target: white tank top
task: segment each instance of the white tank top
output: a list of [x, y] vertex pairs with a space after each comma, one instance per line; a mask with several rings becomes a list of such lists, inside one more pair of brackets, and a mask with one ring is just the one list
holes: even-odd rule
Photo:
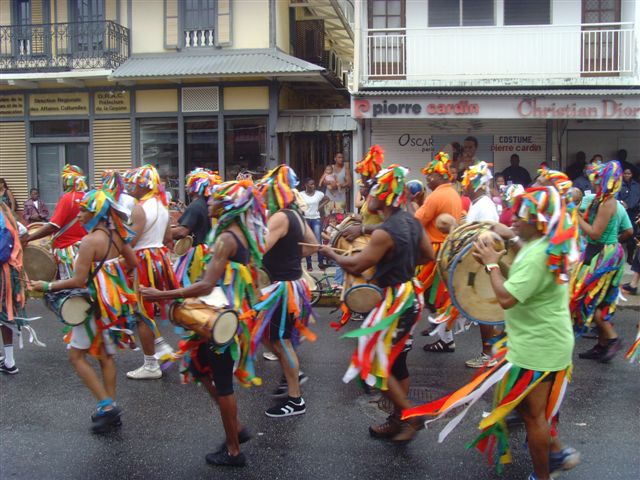
[[167, 208], [156, 198], [152, 198], [140, 203], [145, 213], [146, 220], [144, 229], [134, 249], [139, 250], [146, 248], [158, 248], [163, 246], [163, 240], [169, 219], [169, 213]]

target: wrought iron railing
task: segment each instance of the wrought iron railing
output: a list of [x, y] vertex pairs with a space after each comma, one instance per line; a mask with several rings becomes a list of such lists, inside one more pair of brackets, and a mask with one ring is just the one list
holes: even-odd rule
[[112, 21], [88, 21], [81, 22], [0, 26], [0, 72], [51, 71], [62, 71], [78, 69], [114, 69], [130, 57], [130, 37], [128, 29]]

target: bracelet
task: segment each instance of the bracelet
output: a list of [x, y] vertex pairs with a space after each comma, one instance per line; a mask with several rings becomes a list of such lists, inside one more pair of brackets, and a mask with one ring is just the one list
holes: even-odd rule
[[494, 270], [499, 270], [500, 268], [500, 266], [498, 264], [494, 263], [489, 263], [491, 264], [486, 264], [485, 267], [486, 272], [489, 273]]
[[46, 292], [50, 292], [51, 282], [42, 282], [44, 283], [43, 287], [43, 291]]
[[508, 240], [507, 242], [509, 245], [513, 245], [517, 244], [520, 240], [520, 237], [516, 235]]

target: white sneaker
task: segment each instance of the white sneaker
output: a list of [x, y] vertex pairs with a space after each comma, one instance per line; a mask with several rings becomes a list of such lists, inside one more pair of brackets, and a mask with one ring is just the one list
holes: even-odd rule
[[497, 361], [484, 353], [482, 353], [477, 357], [469, 360], [465, 362], [465, 365], [470, 368], [481, 368], [485, 366], [492, 367], [496, 365]]
[[160, 379], [162, 376], [162, 372], [159, 366], [155, 368], [151, 368], [146, 365], [143, 365], [137, 369], [126, 373], [127, 378], [134, 379]]
[[264, 353], [263, 351], [263, 358], [270, 361], [277, 361], [278, 359], [278, 357], [276, 355], [269, 351], [265, 351]]
[[160, 360], [166, 356], [170, 356], [174, 353], [174, 349], [168, 344], [164, 338], [160, 338], [155, 340], [155, 352], [154, 357], [155, 355], [156, 360]]

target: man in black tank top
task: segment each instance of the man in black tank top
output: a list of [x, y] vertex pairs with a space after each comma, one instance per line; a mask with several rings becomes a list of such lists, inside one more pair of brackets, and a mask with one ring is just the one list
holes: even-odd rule
[[[141, 292], [147, 302], [208, 296], [222, 279], [231, 279], [229, 284], [221, 285], [228, 302], [233, 299], [232, 303], [228, 306], [244, 317], [247, 313], [245, 306], [249, 306], [257, 295], [253, 283], [247, 283], [243, 274], [250, 273], [250, 277], [257, 278], [255, 264], [261, 262], [259, 250], [250, 248], [250, 244], [263, 245], [266, 231], [266, 218], [260, 204], [260, 199], [251, 182], [225, 182], [216, 188], [209, 203], [211, 215], [220, 218], [213, 236], [212, 254], [202, 279], [190, 286], [168, 291], [163, 291], [142, 287]], [[240, 334], [248, 329], [239, 329], [235, 339], [228, 345], [218, 346], [203, 337], [199, 340], [190, 337], [188, 350], [177, 352], [187, 358], [189, 373], [206, 387], [210, 395], [219, 406], [226, 437], [226, 441], [214, 452], [206, 456], [207, 463], [220, 466], [244, 466], [246, 462], [245, 456], [240, 450], [240, 444], [250, 440], [251, 434], [248, 429], [242, 427], [238, 418], [237, 405], [233, 387], [234, 361], [232, 350], [238, 351], [239, 364], [235, 373], [246, 385], [252, 384], [252, 367], [245, 368], [243, 362], [249, 355], [250, 340]]]
[[[411, 408], [408, 400], [409, 376], [406, 363], [407, 352], [411, 349], [413, 327], [419, 319], [423, 305], [421, 284], [414, 279], [416, 266], [433, 260], [434, 256], [431, 244], [421, 225], [414, 216], [401, 209], [406, 203], [407, 195], [405, 180], [408, 170], [397, 165], [392, 165], [376, 175], [376, 184], [372, 187], [368, 201], [369, 212], [382, 212], [384, 222], [372, 233], [370, 243], [360, 252], [351, 256], [338, 255], [330, 247], [322, 247], [321, 252], [335, 261], [348, 273], [357, 275], [374, 266], [376, 270], [372, 282], [382, 289], [382, 300], [369, 314], [363, 323], [362, 329], [351, 332], [345, 336], [359, 338], [359, 346], [343, 379], [346, 383], [357, 376], [367, 384], [381, 389], [394, 405], [394, 412], [383, 424], [369, 428], [370, 434], [377, 438], [390, 438], [393, 442], [404, 443], [410, 441], [422, 426], [420, 418], [401, 422], [400, 416], [403, 409]], [[366, 352], [372, 352], [373, 358]]]
[[[258, 321], [262, 323], [261, 339], [267, 346], [278, 358], [283, 370], [288, 398], [284, 402], [269, 409], [264, 413], [268, 416], [274, 418], [303, 414], [307, 410], [301, 394], [299, 376], [300, 372], [298, 359], [295, 349], [301, 335], [305, 335], [309, 340], [315, 340], [314, 335], [305, 328], [311, 312], [309, 287], [302, 278], [302, 257], [317, 251], [314, 247], [302, 247], [299, 242], [316, 244], [317, 240], [313, 232], [295, 206], [295, 197], [292, 190], [298, 183], [295, 172], [286, 165], [280, 165], [266, 175], [260, 182], [264, 203], [270, 215], [267, 225], [266, 250], [263, 262], [272, 282], [270, 286], [263, 290], [262, 302], [254, 307], [259, 313]], [[294, 308], [288, 300], [289, 295], [295, 295]]]

